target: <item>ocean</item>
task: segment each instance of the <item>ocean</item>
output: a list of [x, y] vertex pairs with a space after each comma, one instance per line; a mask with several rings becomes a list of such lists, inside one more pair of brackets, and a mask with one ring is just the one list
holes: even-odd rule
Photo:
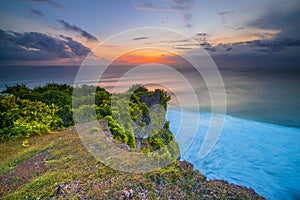
[[[210, 96], [204, 83], [200, 76], [195, 76], [193, 71], [182, 71], [193, 87], [199, 101], [199, 113], [188, 109], [181, 110], [175, 94], [185, 94], [185, 89], [173, 78], [158, 72], [154, 74], [141, 74], [135, 78], [142, 81], [148, 78], [163, 80], [172, 87], [170, 94], [172, 98], [167, 114], [167, 118], [171, 123], [171, 129], [177, 138], [189, 132], [189, 127], [184, 127], [180, 133], [181, 116], [193, 119], [198, 118], [200, 123], [188, 148], [181, 149], [181, 158], [193, 163], [195, 167], [209, 179], [223, 179], [230, 182], [250, 187], [268, 199], [300, 199], [300, 79], [300, 70], [296, 69], [276, 68], [241, 68], [225, 68], [220, 70], [226, 90], [227, 108], [227, 113], [221, 135], [213, 150], [203, 159], [199, 157], [199, 151], [208, 127], [210, 116]], [[0, 66], [0, 90], [5, 89], [5, 84], [12, 85], [19, 83], [23, 83], [30, 87], [38, 86], [50, 82], [64, 83], [73, 85], [79, 67], [65, 66], [51, 66], [35, 67], [31, 66], [25, 67]], [[113, 68], [104, 75], [99, 85], [110, 90], [116, 82], [121, 74], [129, 70], [125, 67]], [[92, 72], [80, 78], [81, 83], [94, 83], [99, 80]], [[133, 82], [128, 81], [123, 84], [124, 89]], [[181, 147], [187, 145], [178, 140]], [[154, 88], [158, 85], [153, 84], [149, 86]]]
[[[193, 163], [195, 168], [207, 176], [208, 179], [223, 179], [229, 182], [253, 188], [257, 192], [268, 199], [300, 199], [300, 189], [299, 185], [300, 181], [300, 128], [290, 127], [234, 117], [227, 115], [225, 119], [225, 123], [219, 140], [214, 148], [204, 159], [200, 159], [198, 155], [202, 143], [207, 130], [210, 117], [209, 113], [200, 114], [189, 111], [183, 111], [187, 121], [199, 117], [199, 126], [194, 138], [186, 151], [182, 152], [181, 158]], [[169, 109], [167, 117], [171, 124], [171, 129], [174, 134], [176, 139], [180, 134], [189, 133], [188, 127], [182, 132], [177, 132], [179, 128], [180, 122], [181, 110], [173, 107]], [[178, 140], [179, 144], [183, 140]]]

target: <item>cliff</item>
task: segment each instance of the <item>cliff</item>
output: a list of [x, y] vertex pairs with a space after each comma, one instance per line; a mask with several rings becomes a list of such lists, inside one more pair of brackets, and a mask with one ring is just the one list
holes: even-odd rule
[[[35, 113], [37, 105], [53, 113], [53, 124], [58, 122], [66, 127], [73, 123], [71, 112], [77, 113], [79, 117], [87, 113], [86, 111], [95, 109], [102, 129], [109, 139], [125, 151], [132, 151], [145, 154], [167, 147], [165, 146], [175, 139], [169, 128], [169, 123], [165, 121], [165, 112], [156, 112], [167, 108], [167, 103], [171, 98], [162, 90], [149, 91], [143, 87], [134, 87], [129, 109], [131, 114], [125, 113], [125, 109], [115, 110], [111, 108], [111, 95], [104, 89], [91, 86], [83, 86], [84, 90], [65, 85], [51, 84], [36, 88], [32, 90], [21, 85], [9, 87], [5, 92], [14, 96], [3, 97], [2, 108], [10, 108], [4, 118], [11, 126], [2, 128], [2, 133], [12, 140], [5, 140], [0, 143], [0, 199], [265, 199], [256, 193], [253, 189], [228, 183], [220, 180], [208, 180], [188, 162], [176, 160], [165, 168], [145, 173], [128, 173], [107, 167], [89, 153], [83, 145], [75, 128], [68, 128], [54, 133], [40, 132], [36, 134], [29, 134], [22, 129], [22, 134], [18, 137], [10, 135], [19, 127], [11, 123], [14, 118], [10, 116], [20, 117], [19, 113], [28, 113], [26, 109], [15, 109], [24, 104], [31, 105], [27, 109]], [[116, 122], [112, 116], [113, 114], [130, 118], [140, 125], [136, 127], [122, 121]], [[32, 121], [28, 121], [28, 127], [37, 132], [34, 121], [41, 122], [39, 115], [32, 117]], [[94, 99], [91, 93], [96, 90], [95, 104], [89, 104], [80, 106], [80, 102]], [[86, 96], [79, 95], [71, 99], [72, 90], [76, 90], [87, 93]], [[71, 101], [78, 102], [78, 107], [71, 109]], [[84, 115], [85, 117], [81, 123], [88, 122], [90, 115]], [[128, 104], [121, 101], [120, 108], [127, 108]], [[116, 154], [116, 158], [124, 160], [124, 156]], [[160, 109], [152, 106], [160, 104], [164, 109]], [[179, 150], [176, 142], [172, 150]], [[158, 118], [151, 117], [151, 109], [154, 109], [153, 115]], [[148, 129], [144, 128], [149, 124], [153, 124]], [[23, 118], [17, 119], [24, 123]], [[135, 137], [143, 135], [148, 137]], [[95, 132], [100, 128], [95, 127]], [[118, 98], [122, 100], [122, 94]], [[123, 131], [125, 127], [128, 131]], [[26, 134], [26, 138], [21, 136]]]
[[218, 180], [207, 180], [205, 176], [193, 169], [193, 165], [185, 161], [177, 161], [166, 168], [147, 173], [127, 173], [115, 170], [107, 167], [90, 155], [82, 144], [75, 129], [69, 129], [55, 133], [39, 136], [35, 136], [28, 138], [28, 148], [21, 145], [23, 140], [17, 140], [1, 143], [2, 148], [0, 150], [1, 161], [0, 166], [0, 198], [3, 199], [264, 199], [252, 189], [228, 183], [229, 182]]

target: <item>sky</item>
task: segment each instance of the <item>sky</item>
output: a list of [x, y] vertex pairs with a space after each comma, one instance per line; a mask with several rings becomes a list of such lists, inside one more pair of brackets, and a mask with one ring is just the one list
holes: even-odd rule
[[[268, 67], [300, 67], [300, 60], [299, 56], [300, 48], [300, 0], [254, 0], [250, 1], [228, 0], [159, 0], [155, 1], [149, 0], [117, 0], [105, 1], [93, 0], [87, 1], [73, 0], [12, 0], [0, 2], [0, 65], [4, 66], [13, 65], [79, 65], [92, 50], [95, 59], [111, 59], [117, 51], [118, 46], [134, 44], [141, 45], [164, 40], [160, 38], [150, 38], [144, 35], [137, 35], [128, 43], [116, 44], [106, 52], [97, 52], [96, 47], [112, 36], [128, 30], [146, 27], [155, 27], [171, 29], [184, 34], [196, 41], [197, 45], [169, 39], [167, 45], [174, 47], [176, 55], [187, 53], [196, 48], [202, 48], [211, 56], [219, 67], [239, 67], [244, 66], [257, 67], [261, 66]], [[117, 64], [134, 64], [150, 62], [172, 63], [177, 62], [174, 55], [166, 55], [166, 52], [152, 51], [136, 51], [122, 56], [122, 62], [113, 61]]]

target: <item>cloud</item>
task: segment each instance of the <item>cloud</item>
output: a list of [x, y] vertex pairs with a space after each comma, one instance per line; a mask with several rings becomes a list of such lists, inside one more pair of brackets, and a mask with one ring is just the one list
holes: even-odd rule
[[64, 29], [71, 31], [73, 31], [80, 34], [81, 36], [85, 38], [89, 41], [93, 42], [97, 42], [98, 41], [97, 38], [81, 28], [75, 25], [71, 25], [71, 24], [61, 19], [58, 19], [60, 20], [56, 20], [63, 26]]
[[192, 0], [173, 0], [174, 2], [180, 5], [185, 5], [190, 3], [194, 1]]
[[135, 37], [137, 38], [133, 38], [133, 40], [144, 40], [149, 38], [147, 37]]
[[221, 11], [223, 12], [218, 12], [219, 15], [224, 16], [229, 14], [233, 14], [235, 12], [233, 11]]
[[279, 7], [274, 7], [272, 6], [256, 19], [253, 20], [247, 23], [247, 26], [264, 29], [266, 29], [281, 30], [280, 35], [279, 33], [278, 37], [288, 38], [287, 37], [299, 38], [300, 26], [299, 27], [300, 21], [300, 12], [299, 1], [291, 1], [289, 4], [283, 5], [278, 8]]
[[191, 8], [194, 1], [195, 0], [160, 0], [156, 1], [148, 0], [133, 0], [134, 5], [137, 10], [152, 11], [160, 11], [158, 12], [172, 11], [181, 12], [182, 18], [184, 22], [186, 27], [188, 28], [192, 27], [191, 21], [192, 15], [192, 14], [188, 12]]
[[164, 42], [178, 43], [188, 42], [191, 40], [189, 39], [181, 39], [179, 40], [166, 41]]
[[190, 22], [192, 18], [192, 14], [190, 13], [186, 13], [183, 15], [183, 19], [185, 23], [185, 25], [187, 28], [191, 28], [192, 26], [192, 24]]
[[217, 49], [218, 48], [208, 47], [203, 48], [208, 51], [215, 52]]
[[296, 48], [300, 48], [300, 34], [299, 36], [300, 28], [300, 12], [299, 1], [292, 1], [288, 4], [285, 4], [281, 6], [270, 5], [261, 16], [249, 22], [245, 25], [251, 28], [255, 28], [269, 30], [277, 30], [278, 33], [269, 39], [254, 40], [242, 43], [235, 44], [231, 47], [234, 49], [237, 45], [240, 49], [243, 46], [248, 47], [257, 52], [266, 53], [279, 53], [284, 51], [285, 53], [289, 52], [289, 54], [295, 54]]
[[246, 44], [251, 46], [252, 47], [258, 47], [257, 51], [272, 52], [278, 52], [285, 49], [292, 47], [300, 47], [300, 39], [283, 38], [279, 38], [276, 40], [256, 40], [247, 42]]
[[190, 50], [194, 49], [190, 47], [186, 47], [178, 46], [180, 47], [176, 47], [176, 49], [181, 50]]
[[30, 12], [39, 17], [44, 17], [45, 16], [44, 13], [39, 10], [31, 8], [30, 10], [32, 11]]
[[205, 37], [209, 35], [206, 33], [199, 33], [195, 34], [198, 36]]
[[242, 30], [246, 28], [244, 27], [232, 27], [232, 29], [237, 30]]
[[206, 33], [197, 33], [195, 38], [194, 38], [197, 42], [201, 43], [206, 42], [209, 35]]
[[221, 11], [223, 12], [218, 12], [218, 15], [222, 16], [221, 17], [221, 22], [225, 27], [228, 23], [227, 15], [228, 16], [230, 14], [234, 14], [234, 11]]
[[227, 46], [226, 51], [231, 51], [232, 49], [232, 47], [228, 47]]
[[[207, 33], [196, 33], [196, 35], [194, 38], [199, 44], [204, 49], [211, 52], [213, 56], [218, 55], [224, 55], [228, 56], [239, 55], [241, 56], [246, 55], [258, 55], [262, 56], [268, 54], [280, 56], [287, 55], [285, 56], [295, 57], [295, 56], [299, 57], [300, 45], [300, 37], [281, 37], [281, 35], [270, 37], [261, 37], [261, 39], [258, 39], [240, 42], [226, 43], [217, 43], [213, 40], [210, 40]], [[181, 49], [181, 47], [185, 48], [186, 47], [192, 47], [189, 43], [185, 43], [177, 46]]]
[[87, 47], [69, 37], [64, 37], [58, 38], [50, 36], [46, 34], [35, 32], [31, 32], [19, 33], [11, 31], [5, 31], [0, 29], [0, 61], [46, 61], [57, 60], [67, 58], [83, 58], [91, 51]]
[[255, 40], [244, 42], [238, 42], [230, 44], [219, 44], [214, 46], [206, 42], [199, 44], [206, 49], [207, 47], [209, 51], [212, 47], [216, 49], [214, 52], [216, 52], [216, 54], [223, 54], [225, 50], [225, 52], [231, 52], [231, 54], [239, 55], [256, 54], [264, 55], [266, 53], [270, 53], [278, 55], [283, 54], [289, 54], [291, 55], [300, 50], [300, 39], [284, 38], [278, 38], [274, 39], [267, 39]]
[[190, 8], [190, 4], [194, 1], [190, 0], [160, 0], [156, 1], [148, 0], [133, 0], [133, 3], [135, 7], [137, 10], [156, 11], [182, 11], [187, 10]]
[[64, 6], [54, 1], [50, 0], [25, 0], [27, 1], [40, 3], [52, 6], [53, 7], [60, 8], [64, 8]]
[[205, 47], [211, 47], [211, 44], [206, 41], [203, 42], [202, 43], [201, 41], [200, 46]]

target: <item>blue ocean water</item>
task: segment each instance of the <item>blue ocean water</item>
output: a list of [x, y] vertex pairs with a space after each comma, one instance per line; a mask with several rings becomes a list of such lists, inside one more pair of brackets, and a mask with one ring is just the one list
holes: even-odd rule
[[[167, 118], [171, 123], [171, 129], [177, 139], [180, 134], [196, 134], [187, 151], [182, 152], [182, 158], [194, 164], [195, 168], [207, 176], [208, 179], [221, 179], [238, 184], [253, 188], [257, 192], [268, 199], [300, 199], [300, 129], [291, 127], [283, 126], [250, 120], [233, 117], [227, 115], [221, 135], [213, 150], [203, 159], [198, 158], [198, 154], [210, 121], [210, 113], [194, 113], [190, 111], [182, 111], [178, 108], [173, 107], [168, 109]], [[199, 117], [199, 125], [198, 130], [194, 133], [188, 132], [189, 128], [183, 124], [183, 132], [178, 132], [181, 122], [182, 114], [190, 120]], [[178, 140], [180, 147], [187, 144], [180, 144], [182, 140]]]
[[0, 66], [0, 91], [4, 90], [6, 85], [10, 86], [17, 84], [25, 84], [31, 88], [38, 86], [44, 85], [47, 83], [52, 82], [63, 83], [73, 85], [75, 78], [77, 72], [79, 67], [63, 66], [41, 66], [43, 67], [37, 66]]
[[[189, 81], [196, 87], [196, 92], [200, 101], [200, 113], [184, 111], [185, 120], [199, 118], [198, 130], [194, 131], [188, 126], [184, 126], [181, 133], [177, 133], [179, 127], [182, 114], [178, 108], [176, 103], [168, 109], [167, 116], [171, 123], [171, 128], [177, 138], [182, 134], [191, 135], [192, 141], [188, 149], [186, 144], [181, 144], [182, 158], [187, 160], [194, 164], [195, 168], [205, 175], [210, 179], [222, 179], [238, 184], [253, 188], [257, 192], [269, 199], [300, 199], [300, 96], [300, 70], [280, 68], [276, 69], [258, 68], [253, 69], [247, 68], [220, 69], [225, 86], [227, 98], [227, 115], [221, 135], [214, 149], [204, 159], [200, 159], [198, 155], [205, 134], [208, 128], [210, 114], [204, 111], [210, 106], [209, 94], [205, 89], [205, 84], [191, 72], [185, 72]], [[79, 67], [62, 66], [50, 66], [46, 67], [30, 66], [26, 67], [0, 66], [0, 91], [5, 89], [5, 84], [12, 85], [19, 83], [24, 83], [30, 87], [43, 85], [49, 82], [65, 83], [73, 85]], [[112, 68], [101, 82], [111, 88], [126, 68], [125, 66], [121, 68]], [[94, 77], [92, 72], [84, 76], [81, 81], [92, 84], [99, 77]], [[185, 89], [179, 86], [176, 80], [165, 80], [173, 83], [172, 90], [185, 93]], [[155, 78], [164, 79], [158, 71], [156, 75], [148, 75], [155, 82]]]

